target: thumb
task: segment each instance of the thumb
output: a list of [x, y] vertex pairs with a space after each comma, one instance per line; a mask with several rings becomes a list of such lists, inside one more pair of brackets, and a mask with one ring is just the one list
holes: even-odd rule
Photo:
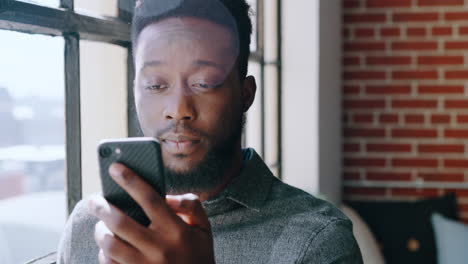
[[190, 194], [178, 195], [166, 195], [166, 202], [169, 206], [183, 221], [189, 225], [198, 227], [207, 231], [211, 231], [211, 226], [205, 211], [197, 195], [189, 193]]

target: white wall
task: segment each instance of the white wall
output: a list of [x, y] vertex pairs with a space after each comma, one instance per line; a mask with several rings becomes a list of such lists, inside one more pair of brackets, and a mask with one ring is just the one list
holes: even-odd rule
[[307, 191], [325, 196], [329, 200], [336, 203], [341, 199], [341, 85], [341, 11], [340, 0], [323, 0], [319, 1], [301, 0], [289, 1], [283, 0], [283, 52], [283, 151], [283, 177], [284, 181]]

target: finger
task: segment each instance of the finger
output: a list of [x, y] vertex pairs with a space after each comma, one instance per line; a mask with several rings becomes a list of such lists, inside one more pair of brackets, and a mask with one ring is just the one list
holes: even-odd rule
[[211, 231], [211, 226], [205, 211], [197, 195], [189, 193], [190, 194], [178, 195], [174, 196], [170, 195], [166, 195], [166, 202], [176, 213], [178, 215], [189, 225], [198, 227], [206, 231]]
[[110, 258], [104, 255], [104, 253], [102, 249], [100, 249], [98, 256], [99, 263], [102, 264], [120, 264], [116, 262]]
[[136, 248], [145, 248], [145, 245], [150, 244], [151, 239], [150, 234], [147, 229], [128, 216], [119, 209], [108, 202], [102, 196], [94, 195], [88, 199], [88, 206], [91, 213], [101, 220], [110, 231], [111, 233], [116, 235], [123, 240], [131, 244]]
[[108, 227], [107, 227], [103, 221], [99, 221], [95, 226], [94, 238], [97, 244], [102, 251], [105, 258], [103, 259], [106, 261], [112, 260], [111, 264], [112, 263], [128, 263], [139, 262], [136, 260], [141, 259], [141, 253], [137, 249], [126, 243], [112, 233]]
[[153, 188], [131, 170], [122, 164], [114, 163], [109, 167], [109, 172], [111, 176], [141, 207], [151, 221], [152, 222], [157, 221], [157, 225], [169, 230], [175, 224], [177, 225], [182, 223], [180, 219], [170, 210], [165, 201]]

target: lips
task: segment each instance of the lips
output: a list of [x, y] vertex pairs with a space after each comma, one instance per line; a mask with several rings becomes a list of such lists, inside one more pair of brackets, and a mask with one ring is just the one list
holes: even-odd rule
[[188, 135], [178, 134], [171, 134], [166, 136], [161, 139], [162, 147], [168, 152], [174, 154], [189, 154], [195, 151], [201, 141], [200, 139]]

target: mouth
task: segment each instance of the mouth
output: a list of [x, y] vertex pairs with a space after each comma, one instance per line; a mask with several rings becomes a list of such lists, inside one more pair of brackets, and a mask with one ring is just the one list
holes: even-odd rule
[[171, 134], [161, 139], [161, 144], [164, 150], [171, 154], [178, 155], [183, 154], [187, 155], [195, 151], [198, 146], [200, 145], [201, 141], [201, 140], [187, 135], [177, 134]]

